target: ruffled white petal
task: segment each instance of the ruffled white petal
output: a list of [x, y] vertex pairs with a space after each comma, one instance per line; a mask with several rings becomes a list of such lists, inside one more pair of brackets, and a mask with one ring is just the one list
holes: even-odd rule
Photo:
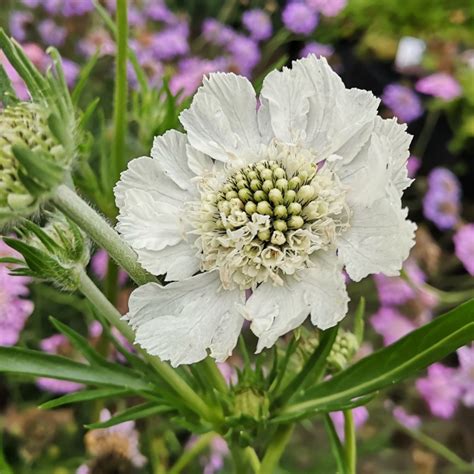
[[403, 261], [408, 257], [409, 251], [414, 244], [414, 233], [417, 225], [406, 219], [408, 211], [391, 202], [390, 197], [385, 197], [376, 201], [369, 207], [358, 205], [353, 205], [350, 229], [338, 238], [337, 245], [339, 259], [345, 264], [347, 272], [353, 280], [358, 281], [370, 274], [377, 273], [383, 273], [389, 276], [395, 276], [399, 274]]
[[[183, 189], [169, 176], [165, 175], [159, 160], [146, 157], [142, 157], [131, 161], [127, 170], [121, 174], [121, 178], [114, 190], [119, 211], [117, 229], [124, 239], [136, 251], [140, 264], [147, 270], [155, 274], [161, 274], [169, 272], [166, 279], [170, 280], [192, 276], [198, 269], [199, 265], [192, 245], [196, 237], [189, 233], [189, 223], [184, 212], [184, 203], [192, 198], [191, 194]], [[178, 151], [174, 155], [178, 160]], [[178, 259], [178, 252], [182, 252]]]
[[366, 142], [373, 128], [379, 102], [370, 92], [357, 89], [346, 89], [341, 79], [329, 66], [324, 58], [317, 59], [313, 54], [306, 58], [293, 62], [292, 77], [300, 77], [310, 88], [312, 93], [309, 99], [309, 109], [306, 130], [306, 145], [314, 150], [314, 152], [325, 158], [332, 154], [337, 154], [343, 157], [344, 161], [350, 161]]
[[305, 138], [305, 131], [307, 124], [309, 108], [309, 98], [313, 92], [308, 82], [300, 75], [296, 75], [289, 68], [285, 68], [281, 71], [273, 71], [267, 75], [263, 83], [260, 99], [261, 103], [258, 113], [259, 124], [265, 136], [270, 135], [268, 129], [269, 123], [273, 136], [285, 143], [290, 143], [294, 144], [303, 142]]
[[151, 283], [138, 288], [132, 293], [129, 303], [128, 320], [136, 332], [136, 342], [148, 352], [170, 362], [174, 366], [198, 362], [206, 357], [208, 348], [212, 356], [219, 361], [225, 360], [231, 353], [236, 344], [243, 322], [239, 307], [243, 302], [243, 292], [221, 290], [218, 272], [210, 272], [201, 274], [181, 282], [172, 283], [164, 287]]
[[187, 190], [195, 190], [195, 186], [192, 180], [195, 175], [188, 165], [187, 146], [187, 138], [185, 134], [173, 130], [169, 130], [162, 136], [155, 137], [151, 153], [152, 158], [157, 159], [165, 175], [167, 176], [182, 189]]
[[233, 161], [239, 158], [241, 154], [256, 149], [261, 142], [261, 138], [258, 129], [256, 113], [257, 106], [255, 92], [251, 84], [246, 78], [230, 73], [214, 73], [207, 78], [197, 92], [189, 109], [182, 112], [180, 116], [180, 120], [186, 130], [190, 144], [195, 148], [213, 158], [224, 162]]
[[300, 271], [295, 278], [288, 279], [283, 287], [265, 283], [259, 286], [248, 300], [245, 307], [245, 315], [251, 322], [251, 329], [259, 337], [257, 352], [273, 345], [279, 337], [301, 325], [309, 314], [314, 325], [324, 330], [337, 324], [347, 313], [348, 298], [342, 273], [342, 266], [335, 255], [329, 254], [321, 254], [314, 258], [314, 267]]

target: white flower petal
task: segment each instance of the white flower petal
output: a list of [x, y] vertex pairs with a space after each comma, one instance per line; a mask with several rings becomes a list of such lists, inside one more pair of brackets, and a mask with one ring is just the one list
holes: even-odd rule
[[200, 268], [200, 259], [196, 254], [197, 250], [187, 242], [183, 241], [175, 245], [166, 247], [158, 252], [153, 250], [149, 250], [145, 248], [135, 250], [138, 256], [138, 262], [154, 275], [162, 275], [166, 274], [165, 281], [180, 281], [190, 277], [197, 273]]
[[414, 245], [414, 233], [417, 225], [406, 219], [407, 211], [393, 204], [388, 196], [376, 201], [369, 207], [358, 205], [352, 207], [353, 212], [350, 228], [338, 238], [337, 245], [339, 259], [345, 264], [347, 272], [353, 280], [358, 281], [370, 274], [377, 273], [383, 273], [388, 276], [395, 276], [399, 274], [403, 262], [408, 256], [410, 248]]
[[173, 130], [169, 130], [162, 136], [155, 137], [151, 153], [152, 158], [157, 159], [165, 175], [175, 182], [181, 188], [185, 190], [196, 189], [191, 180], [196, 176], [188, 166], [187, 145], [187, 138], [185, 134]]
[[180, 120], [187, 132], [189, 142], [193, 147], [217, 160], [225, 162], [236, 159], [242, 152], [255, 149], [261, 142], [256, 115], [256, 99], [255, 92], [251, 84], [246, 78], [230, 73], [214, 73], [207, 78], [197, 92], [189, 109], [182, 112], [180, 116]]
[[173, 366], [197, 362], [207, 357], [207, 349], [211, 349], [211, 355], [219, 361], [225, 360], [231, 353], [236, 344], [244, 320], [239, 312], [239, 305], [243, 303], [243, 294], [239, 291], [220, 291], [220, 280], [217, 272], [201, 274], [181, 282], [172, 283], [164, 287], [151, 283], [138, 288], [132, 293], [129, 304], [130, 309], [127, 317], [131, 325], [136, 331], [136, 341], [150, 354], [159, 356], [163, 360], [169, 360]]
[[310, 313], [312, 323], [323, 330], [335, 325], [346, 315], [348, 298], [342, 273], [342, 266], [335, 255], [327, 254], [321, 254], [314, 258], [314, 267], [299, 271], [296, 278], [288, 279], [284, 287], [274, 286], [269, 283], [264, 283], [258, 287], [247, 302], [245, 308], [246, 318], [252, 321], [251, 329], [259, 337], [257, 353], [266, 347], [271, 347], [279, 337], [301, 325]]
[[311, 86], [312, 94], [309, 100], [309, 108], [306, 131], [306, 142], [315, 152], [325, 157], [331, 154], [342, 155], [345, 161], [349, 161], [362, 147], [370, 135], [380, 101], [367, 91], [356, 89], [346, 89], [341, 79], [329, 66], [324, 58], [317, 59], [313, 54], [306, 58], [293, 62], [293, 68], [294, 74], [301, 77]]
[[313, 93], [309, 83], [300, 75], [295, 75], [292, 70], [285, 68], [281, 71], [276, 70], [268, 74], [264, 80], [260, 99], [261, 101], [261, 106], [259, 110], [259, 125], [263, 130], [265, 135], [269, 135], [266, 127], [269, 122], [274, 136], [282, 142], [295, 144], [300, 142], [305, 139], [305, 131], [308, 119], [309, 103], [308, 99]]
[[150, 194], [145, 191], [137, 189], [132, 189], [127, 191], [125, 198], [125, 204], [121, 210], [118, 220], [117, 229], [124, 239], [135, 249], [161, 250], [169, 245], [176, 245], [183, 239], [184, 227], [184, 223], [181, 216], [181, 210], [178, 206], [163, 202], [156, 201]]

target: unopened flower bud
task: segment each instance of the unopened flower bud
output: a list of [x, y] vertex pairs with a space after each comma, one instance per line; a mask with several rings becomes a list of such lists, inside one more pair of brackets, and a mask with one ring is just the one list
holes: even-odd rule
[[287, 204], [287, 205], [295, 201], [296, 197], [296, 192], [293, 190], [289, 190], [285, 192], [284, 199], [285, 204]]
[[257, 212], [260, 214], [269, 215], [270, 217], [273, 213], [271, 205], [266, 201], [262, 201], [257, 204]]
[[288, 229], [287, 224], [284, 220], [278, 220], [280, 219], [273, 221], [273, 226], [275, 230], [282, 232], [284, 232]]
[[277, 205], [274, 209], [274, 213], [275, 217], [280, 218], [286, 218], [288, 214], [288, 211], [286, 206], [279, 204], [281, 205]]
[[282, 178], [283, 179], [278, 179], [275, 184], [275, 187], [281, 191], [283, 192], [287, 190], [288, 188], [288, 182], [286, 179]]
[[264, 180], [271, 180], [273, 175], [271, 169], [265, 168], [260, 174], [261, 178]]
[[307, 202], [313, 198], [315, 194], [314, 188], [312, 186], [308, 185], [304, 185], [298, 190], [297, 195], [297, 199], [303, 203]]
[[263, 241], [267, 241], [270, 240], [271, 234], [269, 230], [268, 229], [266, 230], [259, 231], [257, 235], [259, 239]]
[[299, 177], [295, 176], [288, 181], [288, 188], [292, 190], [298, 189], [301, 184], [301, 181]]
[[254, 200], [257, 202], [263, 201], [267, 199], [267, 194], [261, 190], [259, 190], [254, 193]]
[[245, 204], [245, 211], [250, 215], [254, 214], [257, 210], [257, 205], [252, 201], [250, 201]]
[[272, 203], [276, 205], [280, 204], [283, 200], [283, 196], [280, 190], [275, 188], [268, 193], [269, 198]]
[[274, 188], [274, 186], [273, 181], [269, 180], [266, 180], [262, 185], [262, 190], [267, 193], [272, 189]]
[[293, 202], [288, 205], [288, 213], [291, 215], [298, 215], [301, 213], [302, 209], [302, 207], [300, 203], [296, 202]]
[[303, 218], [300, 216], [298, 216], [294, 215], [296, 216], [291, 216], [289, 220], [288, 221], [288, 227], [295, 230], [300, 228], [303, 226], [304, 222]]
[[245, 189], [239, 189], [238, 193], [238, 197], [243, 201], [245, 202], [249, 201], [252, 197], [253, 195], [251, 191], [247, 188], [243, 188]]
[[282, 245], [286, 242], [286, 238], [282, 231], [278, 231], [280, 230], [275, 230], [272, 235], [271, 240], [272, 243], [276, 245]]

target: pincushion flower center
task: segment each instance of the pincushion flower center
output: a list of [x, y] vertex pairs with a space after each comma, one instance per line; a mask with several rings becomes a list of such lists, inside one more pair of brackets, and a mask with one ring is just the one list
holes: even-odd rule
[[227, 289], [238, 287], [242, 289], [254, 288], [260, 283], [270, 280], [277, 285], [283, 285], [285, 275], [291, 275], [300, 269], [311, 265], [310, 255], [315, 251], [330, 248], [336, 237], [348, 224], [348, 212], [345, 203], [345, 190], [334, 173], [323, 166], [320, 170], [315, 163], [301, 161], [296, 170], [290, 171], [283, 161], [273, 160], [262, 160], [231, 173], [217, 191], [206, 189], [202, 194], [199, 216], [199, 233], [202, 237], [198, 240], [202, 253], [202, 271], [219, 270], [223, 287]]

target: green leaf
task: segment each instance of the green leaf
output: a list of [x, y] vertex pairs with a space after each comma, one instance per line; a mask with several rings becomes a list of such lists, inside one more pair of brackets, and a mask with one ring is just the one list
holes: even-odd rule
[[85, 425], [86, 428], [91, 429], [95, 429], [106, 428], [129, 421], [147, 417], [158, 414], [168, 413], [174, 410], [166, 406], [158, 405], [154, 402], [147, 402], [142, 404], [141, 404], [125, 410], [106, 421]]
[[7, 74], [3, 66], [0, 63], [0, 101], [6, 106], [17, 104], [19, 100], [17, 99], [15, 91]]
[[122, 397], [134, 394], [135, 392], [126, 389], [118, 388], [100, 388], [98, 389], [82, 390], [78, 392], [68, 394], [48, 401], [39, 406], [40, 409], [49, 409], [69, 404], [87, 401], [116, 397], [120, 396]]
[[309, 417], [316, 411], [335, 404], [347, 402], [389, 386], [414, 375], [421, 370], [433, 363], [442, 359], [458, 348], [474, 340], [474, 299], [439, 317], [428, 324], [412, 332], [395, 343], [372, 354], [330, 379], [309, 389], [304, 395], [296, 399], [297, 403], [282, 410], [279, 415], [298, 414], [305, 413]]
[[117, 364], [117, 368], [91, 366], [73, 361], [64, 357], [42, 353], [44, 352], [14, 347], [0, 347], [0, 373], [12, 373], [18, 375], [27, 375], [41, 377], [47, 377], [64, 380], [68, 380], [81, 383], [100, 386], [110, 386], [126, 388], [133, 391], [137, 391], [150, 389], [150, 386], [136, 373], [130, 370], [127, 370]]

